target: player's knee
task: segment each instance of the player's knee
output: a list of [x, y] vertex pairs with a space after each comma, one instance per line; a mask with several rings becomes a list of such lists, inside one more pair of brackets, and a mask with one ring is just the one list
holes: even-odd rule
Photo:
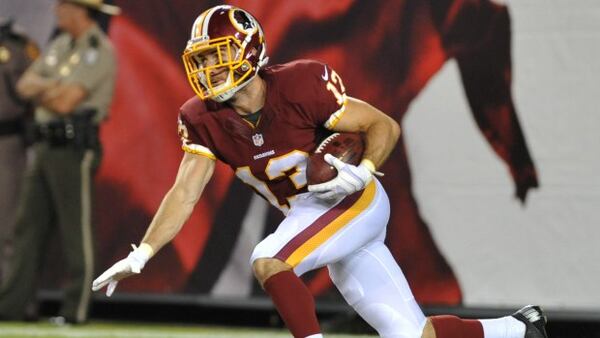
[[261, 258], [255, 260], [252, 266], [254, 274], [259, 283], [263, 286], [266, 281], [272, 276], [280, 272], [285, 271], [291, 270], [292, 266], [278, 259], [272, 258]]
[[332, 265], [328, 266], [329, 276], [340, 292], [346, 301], [349, 305], [353, 306], [363, 299], [364, 295], [364, 289], [359, 280], [354, 277], [350, 274], [343, 270], [344, 269], [337, 265]]
[[423, 329], [423, 331], [421, 337], [422, 338], [436, 338], [436, 334], [432, 323], [430, 318], [427, 318], [427, 320]]

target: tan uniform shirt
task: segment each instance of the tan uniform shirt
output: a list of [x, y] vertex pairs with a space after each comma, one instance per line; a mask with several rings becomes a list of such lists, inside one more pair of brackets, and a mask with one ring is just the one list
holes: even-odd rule
[[[38, 60], [31, 66], [31, 70], [42, 77], [56, 79], [63, 83], [81, 85], [87, 92], [87, 96], [74, 111], [79, 111], [85, 109], [95, 109], [97, 113], [94, 119], [97, 124], [107, 117], [109, 106], [112, 100], [116, 70], [116, 64], [114, 52], [112, 45], [108, 38], [97, 25], [96, 24], [75, 41], [69, 34], [63, 33], [56, 37]], [[42, 106], [38, 106], [35, 111], [35, 120], [39, 123], [46, 123], [60, 117], [56, 113]]]

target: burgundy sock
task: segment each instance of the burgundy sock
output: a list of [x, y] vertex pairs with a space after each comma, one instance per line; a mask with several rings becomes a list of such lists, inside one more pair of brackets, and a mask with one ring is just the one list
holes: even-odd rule
[[320, 328], [316, 316], [314, 298], [300, 278], [291, 271], [284, 271], [276, 274], [267, 279], [264, 284], [264, 288], [271, 298], [284, 322], [295, 338], [304, 338], [308, 336], [320, 333]]
[[484, 332], [481, 323], [477, 320], [465, 320], [458, 317], [445, 315], [443, 316], [434, 316], [430, 318], [436, 333], [436, 338], [484, 338]]

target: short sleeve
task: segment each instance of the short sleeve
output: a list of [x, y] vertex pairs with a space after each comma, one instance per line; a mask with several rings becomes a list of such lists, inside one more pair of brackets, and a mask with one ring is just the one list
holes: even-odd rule
[[114, 54], [111, 47], [104, 46], [101, 48], [93, 48], [91, 47], [81, 53], [79, 62], [77, 66], [73, 68], [73, 72], [64, 80], [67, 82], [79, 84], [89, 92], [94, 91], [105, 79], [113, 77], [116, 69], [116, 63]]
[[304, 92], [302, 102], [303, 109], [307, 115], [315, 124], [320, 125], [328, 129], [333, 129], [344, 113], [347, 105], [347, 97], [344, 85], [341, 78], [336, 71], [327, 65], [322, 63], [313, 61], [307, 65], [303, 87]]
[[53, 41], [52, 41], [48, 48], [35, 59], [31, 64], [27, 70], [28, 71], [43, 77], [48, 77], [50, 74], [47, 63], [47, 59], [52, 52], [55, 55], [55, 50], [58, 44], [58, 39]]
[[208, 146], [208, 143], [202, 139], [201, 135], [198, 134], [192, 124], [185, 118], [184, 114], [180, 113], [178, 119], [178, 133], [182, 143], [182, 149], [186, 152], [198, 155], [202, 155], [214, 160], [218, 159]]
[[64, 45], [68, 44], [69, 39], [65, 32], [51, 41], [41, 54], [35, 60], [27, 70], [28, 72], [32, 72], [37, 75], [46, 78], [53, 78], [58, 75], [55, 69], [55, 65], [59, 62], [62, 55], [61, 51], [66, 49]]

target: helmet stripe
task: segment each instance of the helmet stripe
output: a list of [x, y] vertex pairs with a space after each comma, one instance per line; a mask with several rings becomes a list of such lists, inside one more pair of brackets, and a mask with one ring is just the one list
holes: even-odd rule
[[207, 13], [210, 10], [208, 10], [204, 12], [195, 20], [192, 31], [192, 39], [193, 39], [203, 35], [202, 34], [201, 28], [204, 21]]
[[217, 6], [207, 11], [207, 14], [202, 24], [202, 35], [204, 35], [208, 36], [208, 25], [213, 14], [219, 9], [220, 9], [220, 6]]

